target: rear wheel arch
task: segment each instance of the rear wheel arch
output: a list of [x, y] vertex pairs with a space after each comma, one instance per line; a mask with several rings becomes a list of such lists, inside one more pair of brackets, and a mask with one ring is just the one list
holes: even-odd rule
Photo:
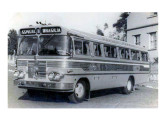
[[76, 82], [83, 81], [86, 83], [87, 87], [87, 88], [90, 92], [90, 83], [88, 78], [84, 77], [85, 78], [81, 78]]
[[129, 75], [126, 86], [122, 87], [122, 89], [121, 89], [123, 94], [130, 94], [134, 89], [135, 81], [134, 76], [131, 75], [130, 77]]

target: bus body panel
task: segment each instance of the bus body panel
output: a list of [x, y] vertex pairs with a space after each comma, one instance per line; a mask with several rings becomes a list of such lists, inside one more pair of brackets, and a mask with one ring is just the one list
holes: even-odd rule
[[[135, 81], [135, 85], [140, 83], [145, 82], [148, 80], [148, 71], [140, 71], [140, 67], [145, 65], [141, 64], [136, 64], [108, 62], [101, 62], [101, 61], [97, 63], [92, 61], [91, 62], [86, 60], [80, 61], [82, 60], [76, 60], [72, 59], [66, 60], [59, 59], [55, 60], [54, 59], [50, 60], [44, 59], [35, 60], [33, 59], [29, 60], [25, 60], [19, 59], [21, 60], [17, 60], [17, 68], [18, 70], [25, 71], [26, 73], [24, 80], [24, 81], [31, 82], [55, 83], [60, 84], [58, 83], [65, 84], [71, 84], [73, 85], [71, 89], [73, 92], [76, 82], [81, 79], [86, 78], [89, 80], [90, 85], [90, 89], [91, 91], [95, 90], [111, 88], [120, 87], [126, 86], [126, 84], [130, 76], [133, 76]], [[29, 66], [29, 63], [35, 66], [36, 61], [41, 62], [45, 61], [46, 66], [45, 64], [46, 73], [45, 78], [37, 78], [29, 77], [31, 66]], [[64, 74], [64, 78], [61, 78], [60, 82], [52, 81], [51, 82], [48, 78], [48, 74], [52, 72], [54, 72]], [[102, 66], [108, 68], [101, 68]], [[25, 84], [22, 88], [27, 86]], [[61, 88], [63, 89], [67, 89], [68, 88]], [[109, 68], [113, 67], [113, 69]], [[45, 89], [44, 86], [43, 89]], [[119, 66], [122, 65], [124, 66]], [[144, 70], [146, 69], [141, 69]]]

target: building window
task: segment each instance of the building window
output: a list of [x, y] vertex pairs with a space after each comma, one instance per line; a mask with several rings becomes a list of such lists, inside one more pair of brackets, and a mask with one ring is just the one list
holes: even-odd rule
[[140, 45], [140, 34], [138, 35], [134, 35], [135, 45]]
[[157, 17], [158, 13], [156, 12], [151, 12], [149, 16], [149, 18], [156, 17]]
[[153, 33], [149, 33], [150, 44], [149, 48], [150, 50], [157, 49], [157, 36], [156, 32], [151, 32]]

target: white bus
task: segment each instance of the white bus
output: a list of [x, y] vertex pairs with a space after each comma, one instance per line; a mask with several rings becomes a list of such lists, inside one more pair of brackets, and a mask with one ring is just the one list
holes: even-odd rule
[[148, 54], [145, 48], [129, 44], [126, 42], [116, 40], [101, 36], [86, 33], [74, 30], [70, 30], [65, 28], [61, 26], [39, 26], [33, 27], [24, 28], [20, 29], [18, 45], [16, 65], [14, 84], [21, 88], [27, 89], [28, 94], [31, 95], [33, 94], [35, 90], [44, 90], [60, 92], [67, 92], [71, 93], [68, 96], [70, 101], [73, 102], [78, 103], [90, 98], [90, 91], [112, 88], [120, 87], [124, 94], [128, 94], [132, 92], [135, 85], [149, 80], [149, 71], [150, 69], [148, 59]]

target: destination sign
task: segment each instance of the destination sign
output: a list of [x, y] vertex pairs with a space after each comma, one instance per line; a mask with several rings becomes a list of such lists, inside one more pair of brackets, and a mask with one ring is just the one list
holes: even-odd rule
[[34, 28], [30, 28], [26, 29], [21, 29], [20, 32], [21, 35], [32, 35], [36, 34], [36, 29]]
[[42, 28], [41, 29], [41, 33], [44, 34], [48, 34], [61, 33], [61, 27], [44, 27]]

